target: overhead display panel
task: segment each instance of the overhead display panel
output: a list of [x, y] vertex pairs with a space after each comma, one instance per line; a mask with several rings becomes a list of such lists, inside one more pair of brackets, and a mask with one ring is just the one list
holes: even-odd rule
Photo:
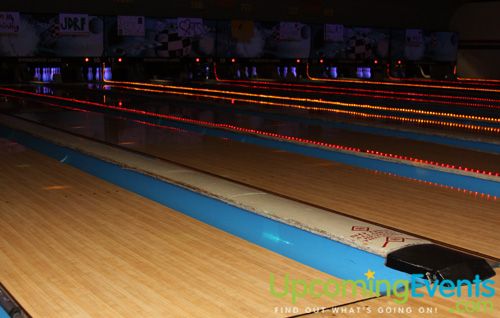
[[120, 56], [154, 58], [176, 58], [213, 56], [215, 52], [216, 22], [212, 20], [207, 20], [196, 18], [158, 18], [146, 17], [144, 27], [144, 35], [130, 35], [120, 34], [119, 30], [118, 19], [115, 17], [107, 17], [105, 25], [106, 33], [105, 40], [106, 56]]
[[311, 29], [309, 25], [303, 23], [277, 22], [252, 22], [253, 30], [249, 29], [250, 23], [242, 26], [246, 31], [235, 30], [235, 23], [228, 21], [218, 23], [217, 50], [218, 56], [223, 57], [256, 58], [280, 58], [284, 59], [293, 58], [308, 58], [310, 53], [311, 33]]
[[312, 52], [311, 57], [316, 58], [328, 58], [341, 60], [364, 61], [372, 59], [384, 59], [388, 57], [390, 41], [390, 31], [386, 29], [353, 27], [346, 27], [341, 25], [331, 24], [325, 25], [313, 25], [312, 30], [313, 35], [312, 42]]
[[205, 33], [205, 27], [203, 23], [203, 19], [199, 18], [177, 18], [177, 29], [179, 37], [192, 37], [203, 36]]
[[410, 29], [406, 30], [393, 30], [391, 37], [391, 55], [393, 59], [402, 59], [412, 61], [441, 62], [453, 62], [457, 60], [458, 44], [458, 34], [453, 32], [437, 32]]
[[279, 29], [279, 40], [282, 41], [300, 41], [302, 38], [302, 29], [304, 25], [302, 23], [294, 22], [280, 22]]
[[89, 31], [89, 16], [86, 14], [72, 14], [60, 13], [59, 16], [59, 30], [60, 34], [67, 35], [86, 35]]
[[117, 36], [130, 36], [145, 37], [145, 16], [117, 16]]
[[232, 20], [231, 23], [231, 35], [236, 41], [243, 42], [247, 42], [251, 40], [253, 38], [254, 34], [254, 22], [250, 20]]
[[16, 34], [19, 32], [20, 28], [20, 16], [19, 12], [4, 12], [0, 11], [0, 34]]
[[0, 34], [0, 56], [21, 57], [70, 57], [101, 56], [103, 52], [103, 22], [102, 17], [86, 15], [70, 14], [49, 14], [45, 15], [25, 14], [21, 14], [19, 18], [19, 31], [13, 36], [10, 34]]
[[344, 34], [344, 26], [340, 24], [325, 24], [324, 27], [324, 38], [325, 42], [343, 42]]

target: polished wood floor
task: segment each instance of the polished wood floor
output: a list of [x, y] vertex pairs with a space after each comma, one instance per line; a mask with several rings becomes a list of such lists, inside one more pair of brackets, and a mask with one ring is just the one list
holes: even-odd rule
[[209, 137], [174, 129], [162, 129], [148, 126], [135, 122], [115, 118], [98, 113], [50, 112], [28, 116], [49, 125], [146, 153], [271, 192], [354, 217], [480, 254], [500, 261], [500, 250], [497, 245], [500, 240], [500, 201], [476, 194], [437, 186], [337, 163], [224, 139]]
[[388, 175], [333, 162], [236, 142], [206, 137], [180, 140], [173, 134], [158, 138], [146, 128], [141, 128], [145, 130], [143, 139], [136, 140], [127, 136], [130, 142], [125, 146], [179, 163], [292, 198], [338, 212], [444, 243], [500, 259], [500, 250], [497, 245], [500, 240], [500, 200], [493, 200], [482, 196]]
[[[271, 272], [282, 278], [287, 274], [308, 280], [335, 278], [240, 239], [54, 160], [4, 140], [0, 140], [0, 269], [0, 281], [32, 317], [289, 317], [275, 308], [291, 305], [291, 298], [276, 298], [269, 294], [269, 282]], [[364, 298], [360, 295], [355, 297], [320, 298], [299, 299], [295, 305], [304, 310], [308, 306], [333, 306]]]

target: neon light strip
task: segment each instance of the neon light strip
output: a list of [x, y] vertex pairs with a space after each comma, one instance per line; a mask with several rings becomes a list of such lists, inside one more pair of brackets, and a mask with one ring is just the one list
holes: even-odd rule
[[6, 90], [29, 95], [59, 100], [67, 101], [94, 106], [101, 108], [117, 110], [121, 112], [137, 114], [179, 122], [188, 124], [238, 132], [243, 133], [260, 136], [292, 142], [307, 144], [326, 148], [358, 153], [365, 153], [374, 156], [396, 159], [403, 161], [408, 161], [424, 165], [430, 165], [443, 168], [454, 169], [472, 173], [496, 177], [500, 176], [498, 172], [487, 171], [437, 162], [416, 158], [377, 151], [368, 149], [364, 150], [354, 147], [349, 147], [340, 145], [317, 141], [258, 130], [241, 127], [229, 124], [215, 123], [156, 113], [140, 110], [125, 108], [86, 101], [56, 96], [52, 96], [17, 90], [6, 88], [0, 88]]
[[[141, 86], [172, 89], [186, 91], [196, 91], [221, 94], [242, 96], [283, 100], [298, 102], [314, 103], [326, 105], [356, 108], [384, 111], [406, 113], [420, 115], [444, 117], [458, 119], [471, 120], [494, 123], [500, 123], [500, 118], [485, 117], [479, 116], [457, 114], [420, 110], [405, 108], [396, 108], [382, 106], [378, 106], [366, 104], [348, 103], [331, 101], [327, 101], [319, 99], [292, 97], [276, 95], [258, 94], [232, 91], [200, 88], [196, 88], [179, 86], [147, 83], [131, 82], [105, 81], [107, 83], [123, 85], [123, 84]], [[324, 108], [311, 108], [317, 110], [327, 110]], [[303, 106], [304, 109], [310, 109], [306, 106]], [[116, 86], [119, 87], [125, 88], [122, 86]]]
[[[445, 188], [449, 190], [453, 190], [461, 193], [476, 197], [476, 198], [486, 200], [492, 200], [496, 201], [497, 197], [485, 193], [472, 191], [456, 187], [441, 184], [437, 183], [404, 176], [397, 175], [393, 173], [380, 171], [376, 170], [367, 170], [368, 173], [388, 175], [392, 177], [397, 178], [404, 180], [408, 180], [417, 182], [436, 187]], [[142, 125], [150, 126], [156, 128], [173, 131], [179, 131], [183, 132], [187, 130], [171, 127], [164, 125], [156, 124], [141, 120], [127, 119]], [[42, 102], [52, 106], [58, 108], [66, 109], [78, 112], [89, 113], [90, 111], [79, 108], [60, 105], [55, 104], [46, 102]], [[20, 98], [17, 96], [3, 94], [4, 96], [8, 96], [14, 98]]]
[[[436, 98], [462, 100], [481, 101], [495, 103], [500, 103], [500, 99], [487, 98], [466, 96], [444, 95], [424, 93], [404, 92], [385, 90], [341, 87], [335, 86], [314, 85], [301, 83], [290, 83], [274, 82], [259, 80], [228, 80], [219, 78], [216, 69], [216, 65], [214, 62], [214, 73], [216, 81], [226, 83], [244, 83], [256, 85], [264, 85], [262, 84], [281, 87], [285, 86], [290, 87], [304, 87], [317, 89], [350, 91], [359, 92], [378, 93], [388, 95], [395, 95], [412, 96]], [[474, 103], [469, 105], [474, 106]]]
[[500, 80], [496, 79], [489, 79], [473, 78], [469, 78], [457, 77], [458, 80], [463, 81], [468, 81], [466, 82], [472, 81], [476, 81], [482, 84], [483, 83], [499, 83], [500, 85]]
[[[470, 195], [476, 197], [480, 196], [480, 199], [488, 200], [492, 200], [496, 201], [497, 197], [492, 195], [480, 192], [475, 191], [471, 191], [466, 189], [450, 186], [428, 181], [418, 179], [399, 175], [393, 173], [375, 170], [370, 170], [368, 171], [374, 174], [382, 174], [401, 179], [414, 181], [416, 182], [425, 184], [431, 186], [443, 188], [456, 191], [461, 193]], [[165, 125], [150, 123], [145, 121], [137, 120], [131, 120], [134, 122], [144, 125], [149, 126], [161, 129], [170, 130], [177, 129]]]
[[414, 181], [428, 185], [447, 189], [452, 190], [473, 196], [477, 198], [496, 201], [498, 197], [483, 193], [482, 192], [472, 191], [466, 189], [445, 185], [433, 182], [418, 179], [409, 177], [405, 177], [397, 175], [393, 173], [380, 171], [376, 170], [371, 171], [375, 174], [379, 174], [388, 175], [395, 178], [404, 179]]
[[337, 109], [298, 105], [292, 104], [271, 102], [265, 101], [219, 96], [182, 92], [170, 92], [159, 90], [116, 85], [110, 85], [110, 86], [132, 90], [147, 92], [159, 93], [175, 95], [200, 97], [221, 100], [235, 101], [266, 105], [278, 107], [285, 107], [308, 110], [322, 111], [366, 118], [385, 119], [412, 123], [433, 125], [480, 131], [498, 133], [500, 132], [500, 128], [473, 125], [423, 119], [418, 119], [394, 116], [369, 114], [361, 112], [350, 111]]
[[[466, 107], [478, 107], [485, 108], [500, 109], [500, 105], [497, 106], [484, 104], [437, 100], [419, 98], [401, 97], [397, 97], [386, 95], [374, 95], [366, 93], [356, 93], [340, 92], [343, 90], [351, 90], [355, 91], [357, 89], [332, 87], [327, 91], [322, 91], [309, 89], [291, 88], [287, 88], [281, 87], [277, 88], [270, 85], [261, 84], [255, 85], [240, 83], [230, 83], [231, 87], [240, 87], [258, 89], [262, 89], [286, 91], [308, 93], [318, 93], [324, 95], [341, 95], [357, 97], [367, 97], [377, 99], [386, 99], [403, 101], [436, 103], [441, 105], [435, 105], [439, 107], [446, 107], [449, 105], [454, 105]], [[443, 96], [443, 98], [447, 98], [447, 96]], [[500, 99], [496, 101], [500, 103]]]

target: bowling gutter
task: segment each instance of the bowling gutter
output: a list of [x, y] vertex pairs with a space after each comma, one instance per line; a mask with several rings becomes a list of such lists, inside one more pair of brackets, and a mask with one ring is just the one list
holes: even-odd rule
[[[0, 115], [0, 132], [8, 138], [114, 183], [164, 204], [202, 221], [332, 275], [346, 279], [358, 279], [369, 265], [391, 280], [407, 278], [408, 274], [387, 268], [384, 264], [386, 254], [407, 246], [430, 243], [430, 241], [390, 229], [299, 202], [238, 183], [142, 154], [133, 152], [8, 116]], [[197, 211], [183, 211], [182, 206], [176, 206], [181, 201]], [[183, 200], [178, 199], [186, 195], [186, 190], [198, 198], [187, 197]], [[179, 194], [169, 192], [172, 187], [178, 188]], [[148, 196], [148, 192], [154, 192], [153, 197]], [[212, 210], [211, 204], [215, 204], [216, 209]], [[166, 204], [170, 199], [174, 204]], [[110, 174], [115, 176], [108, 177], [104, 174]]]

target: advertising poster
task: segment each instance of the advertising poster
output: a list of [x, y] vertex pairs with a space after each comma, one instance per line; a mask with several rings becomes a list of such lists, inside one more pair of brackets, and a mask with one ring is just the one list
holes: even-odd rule
[[16, 34], [19, 32], [20, 26], [20, 16], [19, 12], [4, 12], [0, 11], [0, 34]]
[[[253, 22], [253, 31], [246, 31], [245, 34], [252, 36], [243, 37], [235, 36], [233, 31], [232, 22], [227, 22], [220, 22], [218, 25], [217, 52], [220, 57], [261, 58], [308, 58], [310, 53], [311, 33], [311, 29], [309, 25], [302, 23], [276, 22]], [[285, 26], [283, 30], [281, 26]]]
[[117, 36], [130, 36], [145, 37], [145, 16], [117, 16]]
[[344, 33], [344, 26], [340, 24], [325, 24], [324, 27], [325, 27], [324, 32], [324, 41], [327, 42], [341, 42], [343, 41]]
[[385, 29], [353, 27], [339, 27], [339, 25], [313, 25], [312, 53], [310, 57], [317, 58], [329, 58], [359, 61], [363, 61], [378, 58], [385, 58], [388, 56], [390, 40], [390, 35], [389, 31]]
[[101, 56], [103, 52], [103, 17], [82, 15], [63, 15], [63, 19], [61, 23], [60, 15], [56, 14], [48, 15], [41, 15], [21, 14], [19, 22], [19, 30], [16, 35], [4, 34], [0, 34], [0, 56], [21, 57], [70, 57]]
[[392, 30], [391, 54], [392, 58], [413, 61], [446, 62], [452, 62], [456, 61], [458, 48], [458, 37], [457, 33], [451, 32], [437, 32], [421, 31], [421, 35], [417, 35], [416, 31], [400, 30]]
[[60, 34], [65, 35], [86, 35], [89, 31], [89, 16], [86, 14], [70, 14], [60, 13], [59, 16], [59, 30]]
[[105, 22], [106, 26], [105, 45], [105, 52], [107, 56], [120, 56], [157, 58], [172, 58], [213, 56], [215, 52], [216, 22], [212, 20], [205, 20], [194, 18], [145, 18], [145, 30], [143, 36], [130, 36], [120, 35], [118, 31], [118, 22], [116, 17], [107, 17]]

